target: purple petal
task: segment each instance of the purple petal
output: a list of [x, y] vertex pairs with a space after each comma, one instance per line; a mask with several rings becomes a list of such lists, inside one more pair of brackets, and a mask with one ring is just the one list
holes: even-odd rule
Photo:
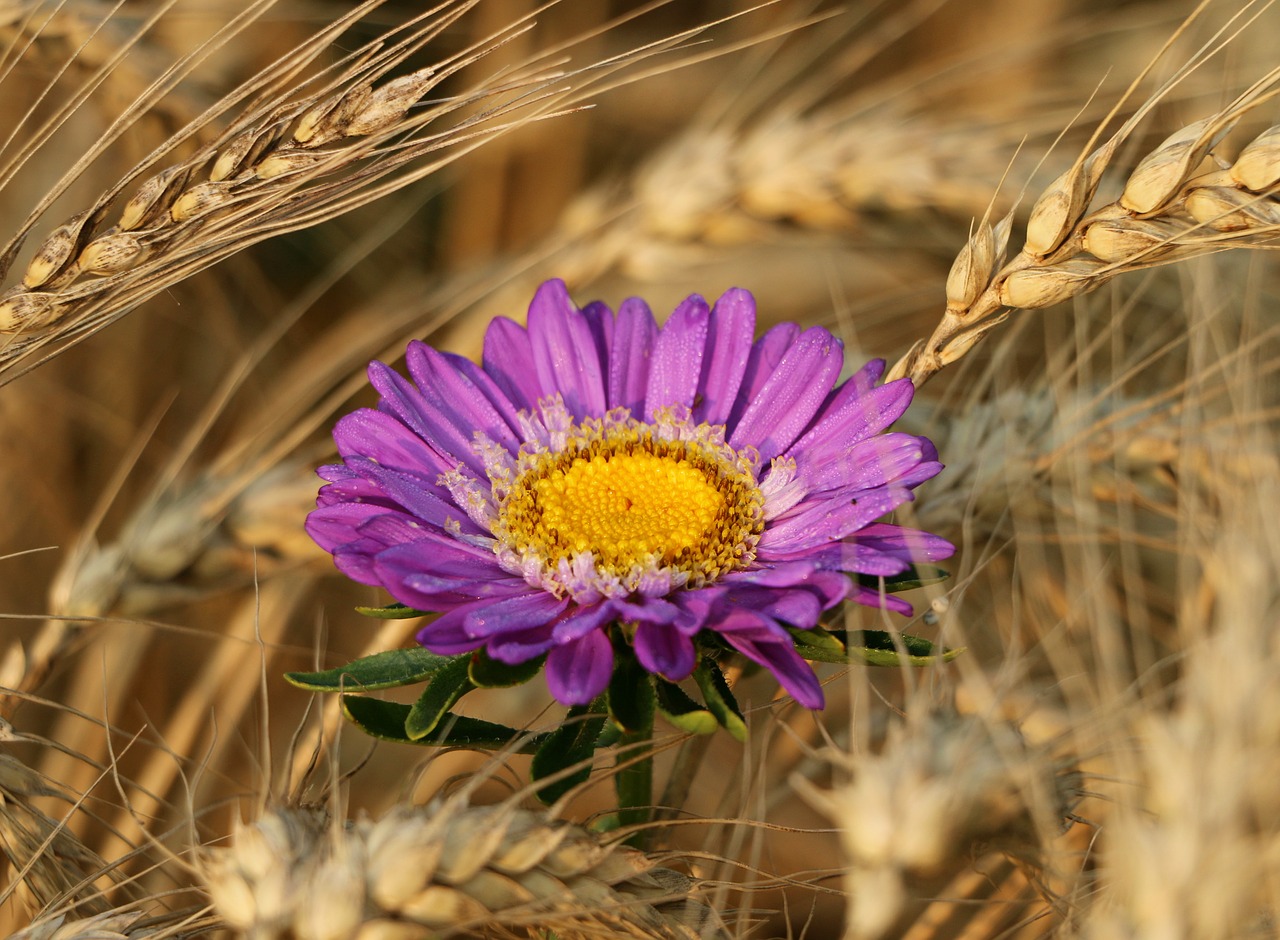
[[493, 659], [509, 664], [518, 664], [541, 655], [555, 646], [551, 625], [545, 624], [528, 630], [514, 631], [499, 634], [490, 639], [486, 645], [486, 650]]
[[570, 706], [587, 704], [604, 691], [612, 674], [613, 662], [613, 649], [605, 631], [595, 630], [576, 640], [553, 648], [549, 653], [545, 669], [549, 689], [558, 702]]
[[800, 588], [792, 590], [770, 590], [731, 592], [728, 597], [729, 603], [739, 603], [753, 610], [786, 624], [807, 628], [811, 627], [818, 621], [823, 609], [822, 603], [816, 595]]
[[[497, 567], [491, 554], [441, 535], [395, 546], [378, 553], [374, 559], [374, 569], [381, 583], [396, 600], [416, 609], [425, 610], [448, 609], [480, 599], [487, 599], [489, 606], [496, 606], [505, 600], [529, 592], [529, 586], [521, 579], [510, 576]], [[470, 635], [480, 635], [473, 630]]]
[[799, 656], [789, 635], [769, 618], [750, 611], [735, 610], [716, 628], [726, 642], [748, 658], [770, 670], [785, 690], [801, 704], [810, 709], [824, 708], [825, 699], [820, 685], [811, 667]]
[[511, 428], [518, 426], [514, 408], [492, 379], [463, 357], [440, 352], [418, 341], [410, 342], [406, 355], [406, 365], [413, 381], [442, 417], [453, 425], [468, 443], [474, 440], [475, 431], [479, 431], [514, 452], [519, 449], [520, 441]]
[[439, 529], [444, 529], [450, 522], [457, 522], [468, 534], [486, 534], [452, 500], [447, 491], [410, 474], [387, 469], [371, 460], [349, 457], [349, 466], [375, 483], [384, 494], [417, 518]]
[[763, 532], [758, 546], [760, 557], [764, 559], [795, 552], [845, 537], [912, 499], [911, 491], [900, 487], [886, 487], [861, 493], [856, 501], [841, 497], [803, 504], [784, 518], [776, 521]]
[[548, 624], [567, 608], [570, 602], [543, 591], [528, 594], [524, 594], [497, 601], [476, 609], [467, 615], [465, 627], [474, 636], [490, 637], [503, 632], [524, 630]]
[[483, 477], [483, 463], [472, 446], [472, 435], [465, 425], [459, 425], [453, 412], [433, 388], [421, 389], [383, 363], [375, 362], [369, 366], [370, 382], [381, 394], [380, 409], [398, 418], [441, 455], [439, 461], [449, 469], [461, 462]]
[[392, 415], [363, 407], [343, 417], [335, 425], [333, 436], [339, 452], [344, 458], [361, 457], [372, 459], [387, 467], [414, 471], [430, 479], [456, 466], [457, 461], [446, 457], [431, 447], [402, 421]]
[[642, 413], [653, 351], [658, 335], [658, 328], [649, 308], [640, 298], [629, 298], [623, 302], [619, 310], [611, 348], [609, 372], [609, 407], [626, 407], [634, 416]]
[[678, 305], [659, 333], [654, 347], [645, 399], [645, 421], [653, 421], [661, 408], [681, 405], [692, 409], [697, 389], [707, 338], [710, 310], [701, 295], [693, 294]]
[[491, 321], [484, 338], [482, 361], [484, 370], [518, 410], [532, 410], [545, 393], [534, 368], [532, 348], [527, 330], [506, 317], [499, 317]]
[[490, 603], [486, 600], [480, 600], [448, 611], [419, 630], [416, 638], [419, 644], [437, 655], [450, 656], [472, 651], [485, 644], [483, 639], [474, 637], [465, 630], [465, 617], [475, 608]]
[[723, 294], [712, 309], [707, 338], [705, 363], [699, 383], [693, 416], [695, 420], [712, 424], [724, 424], [728, 419], [736, 399], [747, 365], [755, 330], [756, 310], [754, 299], [748, 291], [734, 287]]
[[606, 410], [605, 387], [601, 367], [603, 352], [596, 344], [596, 338], [589, 324], [574, 305], [562, 280], [552, 279], [539, 286], [529, 308], [528, 331], [533, 354], [533, 362], [542, 388], [560, 392], [567, 409], [577, 419], [602, 416]]
[[875, 589], [855, 584], [847, 599], [862, 606], [873, 608], [882, 608], [894, 611], [907, 616], [912, 616], [913, 608], [909, 603], [897, 596], [885, 594]]
[[871, 392], [886, 370], [886, 362], [882, 359], [872, 359], [861, 368], [851, 375], [849, 379], [838, 388], [835, 395], [831, 395], [815, 417], [815, 425], [824, 420], [836, 409], [842, 407], [850, 401]]
[[722, 583], [734, 586], [735, 592], [739, 584], [776, 590], [783, 588], [802, 589], [818, 599], [821, 609], [826, 610], [840, 602], [849, 591], [850, 580], [835, 563], [843, 542], [799, 554], [795, 560], [789, 559], [771, 563], [767, 566], [734, 572], [722, 579]]
[[616, 616], [609, 602], [586, 606], [573, 606], [554, 623], [554, 639], [561, 643], [577, 639], [608, 624]]
[[935, 535], [922, 531], [890, 524], [881, 523], [868, 526], [857, 533], [856, 544], [864, 545], [886, 554], [912, 562], [941, 560], [950, 557], [955, 552], [955, 546], [947, 540]]
[[825, 400], [843, 365], [843, 344], [826, 329], [814, 327], [803, 334], [787, 352], [769, 378], [755, 395], [736, 425], [728, 443], [736, 448], [755, 446], [763, 462], [785, 452], [803, 431]]
[[846, 383], [835, 393], [826, 412], [791, 449], [790, 454], [799, 460], [802, 455], [807, 459], [819, 464], [826, 462], [854, 444], [880, 432], [893, 423], [906, 409], [913, 397], [914, 389], [909, 379], [901, 379], [865, 392], [851, 381]]
[[891, 483], [909, 484], [901, 481], [925, 460], [927, 441], [913, 435], [897, 432], [878, 435], [841, 449], [827, 448], [821, 452], [822, 461], [816, 460], [813, 453], [797, 449], [792, 451], [797, 460], [797, 471], [809, 491], [815, 493], [837, 489], [869, 489]]
[[600, 369], [606, 385], [606, 394], [610, 351], [612, 347], [615, 315], [608, 305], [600, 301], [593, 301], [581, 308], [581, 315], [590, 330], [593, 344], [599, 354]]
[[637, 628], [632, 642], [637, 658], [647, 672], [659, 674], [671, 681], [680, 681], [692, 673], [697, 659], [694, 645], [691, 639], [669, 624], [642, 622]]
[[785, 322], [776, 325], [767, 331], [753, 346], [749, 355], [737, 396], [726, 425], [728, 431], [732, 433], [741, 417], [767, 381], [802, 331], [795, 323]]
[[371, 517], [387, 513], [389, 509], [375, 504], [342, 502], [320, 507], [307, 515], [304, 527], [309, 536], [325, 551], [331, 552], [360, 538], [357, 527]]

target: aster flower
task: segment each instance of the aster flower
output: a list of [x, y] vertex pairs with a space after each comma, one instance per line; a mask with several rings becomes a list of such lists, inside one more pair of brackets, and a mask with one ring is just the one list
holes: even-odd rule
[[930, 534], [876, 521], [912, 498], [912, 489], [943, 468], [927, 438], [886, 430], [908, 407], [914, 387], [905, 379], [877, 386], [885, 364], [874, 360], [842, 383], [843, 345], [828, 330], [781, 323], [755, 339], [755, 302], [747, 290], [730, 289], [712, 306], [693, 294], [660, 327], [642, 299], [626, 299], [616, 313], [598, 302], [577, 309], [562, 281], [542, 284], [529, 307], [527, 328], [500, 317], [487, 329], [481, 365], [414, 341], [406, 352], [407, 378], [378, 361], [368, 369], [380, 403], [342, 417], [333, 432], [343, 463], [320, 468], [323, 485], [306, 529], [349, 578], [383, 588], [408, 608], [440, 614], [419, 632], [419, 643], [440, 656], [483, 650], [498, 663], [517, 664], [545, 656], [545, 675], [554, 698], [568, 705], [588, 704], [608, 686], [618, 650], [630, 650], [643, 669], [674, 682], [691, 675], [706, 647], [729, 648], [769, 669], [797, 702], [822, 708], [823, 692], [792, 631], [815, 629], [823, 612], [846, 600], [911, 613], [905, 602], [859, 582], [854, 575], [891, 577], [952, 553], [951, 543]]

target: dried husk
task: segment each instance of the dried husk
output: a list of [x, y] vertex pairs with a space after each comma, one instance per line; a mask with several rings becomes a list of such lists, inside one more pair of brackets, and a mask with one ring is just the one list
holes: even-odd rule
[[1074, 258], [1053, 266], [1041, 268], [1028, 267], [1012, 272], [1000, 283], [999, 294], [1001, 303], [1007, 306], [1023, 309], [1035, 309], [1051, 306], [1095, 287], [1102, 283], [1107, 266], [1102, 262], [1081, 258]]
[[1233, 122], [1224, 122], [1218, 114], [1181, 128], [1141, 161], [1128, 178], [1120, 202], [1124, 207], [1137, 214], [1142, 215], [1159, 211], [1175, 198], [1185, 183], [1202, 163], [1211, 149], [1230, 129]]
[[1241, 186], [1255, 193], [1260, 193], [1276, 186], [1280, 181], [1280, 125], [1276, 125], [1263, 132], [1242, 150], [1230, 169], [1231, 178]]

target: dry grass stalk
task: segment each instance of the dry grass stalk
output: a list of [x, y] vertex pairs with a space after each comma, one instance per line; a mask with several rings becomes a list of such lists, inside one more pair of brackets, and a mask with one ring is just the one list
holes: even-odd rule
[[105, 878], [109, 883], [121, 878], [118, 870], [81, 842], [65, 825], [51, 818], [34, 805], [35, 798], [48, 797], [70, 800], [62, 790], [53, 786], [41, 775], [10, 755], [0, 755], [0, 846], [11, 872], [8, 886], [0, 895], [1, 901], [20, 888], [19, 894], [30, 909], [71, 911], [81, 917], [109, 912], [111, 905], [98, 882]]
[[698, 898], [696, 882], [637, 850], [604, 842], [584, 829], [509, 805], [470, 807], [454, 798], [423, 807], [402, 806], [376, 821], [364, 818], [346, 824], [317, 809], [278, 809], [236, 829], [230, 847], [202, 849], [198, 865], [214, 907], [229, 928], [244, 936], [331, 940], [369, 936], [414, 937], [445, 929], [453, 936], [533, 937], [549, 931], [566, 940], [609, 937], [684, 938], [723, 937], [715, 916]]
[[1014, 309], [1042, 309], [1097, 288], [1120, 274], [1235, 248], [1273, 248], [1280, 238], [1280, 127], [1259, 132], [1232, 160], [1215, 147], [1242, 118], [1280, 92], [1280, 69], [1275, 69], [1214, 115], [1179, 129], [1132, 169], [1118, 198], [1102, 205], [1093, 204], [1100, 184], [1119, 149], [1163, 93], [1155, 95], [1104, 144], [1082, 156], [1037, 199], [1027, 224], [1025, 244], [1014, 258], [1005, 262], [1012, 217], [993, 223], [985, 215], [957, 257], [947, 282], [947, 309], [930, 338], [916, 344], [890, 371], [887, 379], [909, 376], [917, 386], [946, 366], [957, 361]]

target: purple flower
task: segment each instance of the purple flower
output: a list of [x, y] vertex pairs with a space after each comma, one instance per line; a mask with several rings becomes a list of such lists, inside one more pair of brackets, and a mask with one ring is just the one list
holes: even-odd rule
[[755, 304], [749, 292], [731, 288], [710, 308], [698, 294], [685, 299], [660, 328], [643, 300], [629, 298], [616, 313], [597, 302], [578, 310], [560, 280], [541, 285], [529, 309], [527, 329], [501, 317], [488, 327], [481, 365], [414, 341], [406, 352], [408, 379], [377, 361], [368, 370], [381, 401], [342, 418], [333, 432], [343, 463], [321, 467], [324, 485], [306, 529], [350, 578], [386, 589], [405, 606], [442, 614], [422, 629], [418, 641], [442, 656], [484, 649], [498, 662], [519, 663], [545, 654], [549, 689], [564, 704], [586, 704], [606, 688], [614, 665], [613, 636], [627, 639], [643, 668], [675, 682], [690, 675], [699, 659], [695, 640], [703, 630], [773, 672], [786, 690], [808, 708], [825, 702], [815, 674], [797, 652], [787, 627], [814, 628], [823, 612], [844, 600], [910, 613], [908, 604], [859, 585], [850, 575], [893, 576], [917, 562], [946, 558], [954, 547], [938, 536], [875, 521], [912, 497], [912, 489], [942, 469], [928, 439], [884, 430], [904, 412], [914, 391], [908, 379], [877, 385], [885, 364], [875, 360], [838, 385], [843, 346], [828, 330], [781, 323], [755, 340]]

